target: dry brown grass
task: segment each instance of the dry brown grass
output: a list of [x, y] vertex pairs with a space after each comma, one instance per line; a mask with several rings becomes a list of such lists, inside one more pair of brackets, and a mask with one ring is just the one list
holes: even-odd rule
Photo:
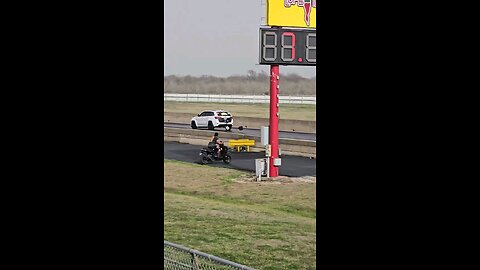
[[216, 168], [192, 164], [182, 164], [180, 167], [177, 162], [165, 162], [164, 185], [164, 190], [179, 191], [185, 194], [191, 194], [202, 195], [206, 197], [214, 196], [217, 198], [223, 198], [227, 200], [233, 200], [242, 203], [256, 203], [276, 209], [313, 217], [315, 217], [315, 202], [316, 186], [315, 182], [297, 181], [290, 181], [286, 180], [282, 181], [264, 182], [240, 181], [249, 175], [246, 173], [224, 168]]
[[[164, 101], [164, 112], [181, 113], [189, 113], [193, 116], [204, 110], [209, 110], [220, 109], [228, 111], [233, 115], [239, 117], [248, 117], [269, 118], [269, 104], [243, 104], [221, 103], [186, 102]], [[316, 105], [308, 105], [280, 104], [279, 111], [282, 119], [316, 121]]]
[[170, 241], [258, 269], [316, 269], [316, 234], [315, 195], [316, 185], [314, 181], [293, 181], [289, 179], [273, 182], [251, 182], [251, 174], [235, 170], [164, 160], [164, 228], [165, 240]]

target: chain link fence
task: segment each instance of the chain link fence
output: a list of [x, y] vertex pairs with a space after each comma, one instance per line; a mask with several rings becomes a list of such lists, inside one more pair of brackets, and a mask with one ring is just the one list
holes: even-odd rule
[[235, 270], [239, 269], [246, 270], [253, 270], [255, 269], [232, 262], [195, 250], [184, 247], [170, 242], [164, 241], [164, 269], [169, 270]]

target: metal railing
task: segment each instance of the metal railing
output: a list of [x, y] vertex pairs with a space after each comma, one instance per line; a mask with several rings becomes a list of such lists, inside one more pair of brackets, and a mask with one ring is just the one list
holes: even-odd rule
[[211, 255], [192, 249], [187, 248], [170, 242], [164, 241], [164, 269], [171, 270], [234, 270], [238, 269], [247, 270], [253, 270], [255, 269], [239, 264]]
[[[184, 94], [164, 93], [164, 101], [172, 101], [195, 102], [208, 102], [231, 103], [270, 103], [270, 97], [267, 95], [227, 95], [205, 94]], [[312, 96], [279, 96], [279, 103], [288, 104], [316, 104], [316, 97]]]

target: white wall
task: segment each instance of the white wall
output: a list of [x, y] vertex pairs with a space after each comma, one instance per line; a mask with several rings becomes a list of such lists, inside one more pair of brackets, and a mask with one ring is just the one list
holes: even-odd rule
[[[270, 103], [270, 97], [265, 95], [232, 95], [200, 94], [182, 94], [164, 93], [164, 101], [173, 101], [196, 102], [207, 102], [230, 103]], [[284, 96], [279, 96], [279, 103], [284, 104], [316, 104], [316, 97], [306, 97]]]

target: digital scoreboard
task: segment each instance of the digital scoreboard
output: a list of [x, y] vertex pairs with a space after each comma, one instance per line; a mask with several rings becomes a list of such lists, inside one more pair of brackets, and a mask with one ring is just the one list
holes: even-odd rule
[[291, 65], [316, 66], [316, 29], [298, 29], [276, 28], [260, 28], [260, 51], [259, 64], [264, 65]]
[[287, 66], [316, 66], [316, 20], [317, 0], [266, 0], [266, 25], [260, 26], [259, 31], [259, 65], [270, 65], [270, 109], [268, 142], [267, 149], [270, 149], [268, 159], [268, 173], [269, 177], [277, 177], [279, 174], [279, 167], [282, 163], [279, 157], [279, 113], [280, 65]]

